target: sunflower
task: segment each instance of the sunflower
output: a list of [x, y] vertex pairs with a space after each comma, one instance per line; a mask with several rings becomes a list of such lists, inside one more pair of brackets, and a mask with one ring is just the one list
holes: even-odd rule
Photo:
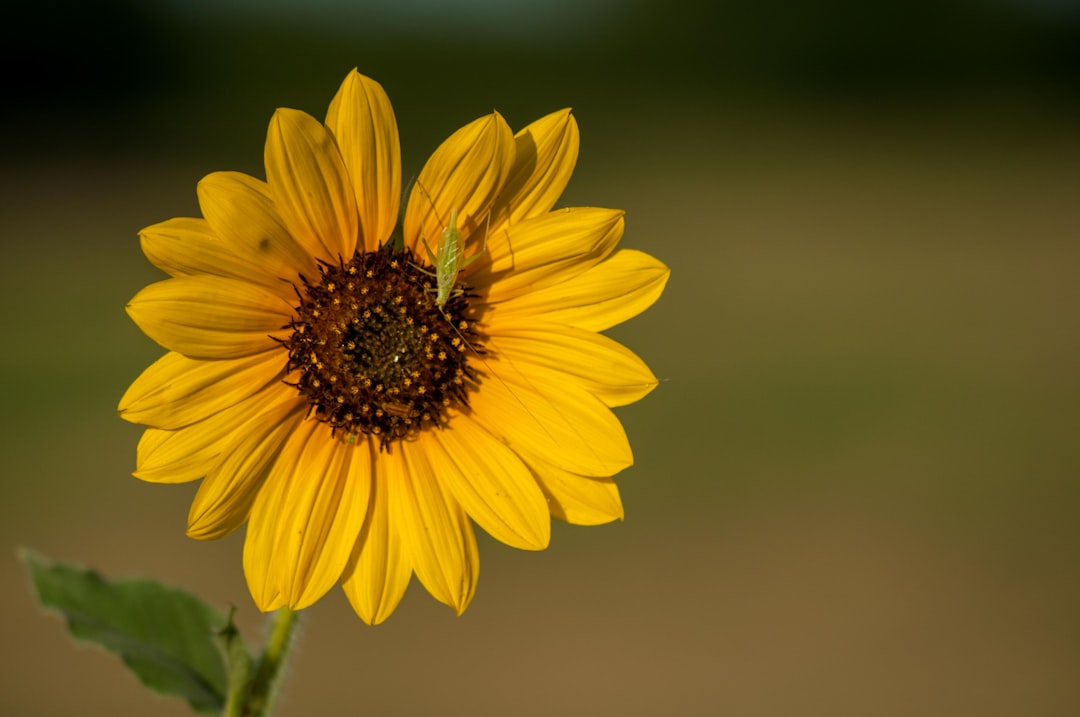
[[627, 348], [598, 333], [643, 311], [659, 297], [670, 272], [644, 252], [616, 248], [624, 227], [622, 211], [596, 208], [554, 208], [577, 162], [579, 134], [569, 109], [545, 116], [515, 134], [497, 112], [455, 131], [434, 153], [413, 182], [400, 229], [401, 176], [399, 139], [393, 110], [381, 85], [353, 70], [332, 100], [324, 124], [299, 110], [278, 109], [270, 122], [265, 148], [266, 182], [235, 171], [212, 173], [197, 185], [202, 218], [174, 218], [140, 232], [143, 253], [170, 277], [142, 289], [126, 308], [140, 329], [169, 352], [139, 375], [119, 403], [122, 418], [147, 426], [137, 448], [137, 478], [162, 484], [202, 480], [188, 512], [187, 535], [199, 539], [221, 538], [247, 523], [242, 562], [251, 594], [260, 610], [303, 609], [340, 582], [356, 613], [369, 624], [380, 623], [395, 610], [413, 573], [434, 597], [461, 614], [474, 594], [479, 566], [474, 523], [505, 544], [531, 551], [547, 547], [552, 516], [574, 524], [601, 524], [624, 516], [613, 476], [633, 462], [629, 442], [611, 408], [639, 400], [657, 384], [648, 367]]

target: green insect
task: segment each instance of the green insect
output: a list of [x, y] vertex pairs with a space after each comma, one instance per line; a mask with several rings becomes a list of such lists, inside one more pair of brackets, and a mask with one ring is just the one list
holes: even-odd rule
[[[468, 342], [460, 330], [451, 324], [460, 339], [484, 367], [487, 375], [495, 380], [534, 420], [538, 429], [553, 438], [548, 423], [553, 421], [572, 434], [577, 435], [585, 446], [590, 446], [589, 442], [579, 434], [577, 427], [562, 414], [558, 407], [546, 398], [541, 390], [537, 389], [526, 373], [517, 368], [509, 357], [500, 352], [501, 364], [497, 366], [486, 359], [483, 351], [479, 351]], [[458, 274], [482, 256], [486, 250], [487, 241], [491, 218], [490, 212], [485, 223], [483, 244], [477, 253], [465, 258], [465, 237], [458, 225], [458, 212], [455, 208], [450, 214], [449, 223], [442, 232], [434, 253], [421, 232], [421, 241], [434, 270], [424, 272], [436, 278], [435, 304], [441, 312], [450, 299], [463, 293], [464, 289], [457, 287]], [[533, 405], [524, 401], [519, 385], [531, 386], [530, 398], [544, 406], [547, 415], [543, 422], [535, 415]]]
[[461, 293], [462, 289], [455, 287], [459, 273], [478, 259], [486, 249], [487, 236], [485, 231], [484, 244], [477, 253], [467, 259], [464, 255], [464, 237], [458, 226], [458, 210], [452, 209], [448, 226], [443, 230], [435, 251], [433, 253], [425, 238], [421, 237], [427, 256], [434, 269], [432, 274], [436, 279], [436, 304], [440, 311], [451, 297]]

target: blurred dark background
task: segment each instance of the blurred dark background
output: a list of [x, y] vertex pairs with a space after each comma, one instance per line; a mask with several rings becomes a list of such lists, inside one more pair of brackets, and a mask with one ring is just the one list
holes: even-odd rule
[[223, 607], [233, 604], [250, 639], [262, 630], [241, 577], [241, 536], [200, 544], [182, 536], [192, 486], [149, 486], [130, 477], [139, 430], [115, 418], [115, 404], [130, 381], [161, 352], [123, 315], [125, 301], [159, 274], [141, 256], [135, 235], [145, 224], [198, 212], [194, 185], [207, 172], [230, 168], [262, 176], [263, 133], [275, 106], [299, 107], [320, 118], [346, 72], [355, 66], [387, 87], [401, 127], [405, 176], [415, 175], [441, 138], [477, 116], [498, 108], [515, 129], [550, 111], [572, 105], [582, 129], [582, 155], [563, 204], [617, 206], [629, 211], [625, 246], [648, 250], [674, 270], [666, 295], [649, 312], [610, 333], [643, 356], [663, 382], [653, 395], [621, 412], [638, 460], [621, 478], [627, 521], [595, 529], [556, 525], [551, 550], [526, 555], [482, 538], [483, 577], [470, 611], [458, 619], [414, 584], [388, 624], [368, 629], [336, 591], [309, 610], [279, 714], [462, 715], [1074, 715], [1080, 713], [1080, 440], [1080, 3], [1067, 0], [727, 2], [460, 2], [121, 2], [20, 3], [6, 11], [0, 34], [5, 100], [0, 119], [0, 285], [7, 314], [1, 393], [4, 498], [0, 503], [3, 599], [0, 715], [186, 714], [183, 703], [146, 695], [111, 655], [69, 645], [59, 620], [36, 611], [13, 551], [20, 544], [115, 575], [143, 574], [179, 584]]

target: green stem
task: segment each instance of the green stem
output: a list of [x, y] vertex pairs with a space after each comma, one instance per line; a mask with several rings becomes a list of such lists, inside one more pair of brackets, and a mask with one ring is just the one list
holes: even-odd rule
[[275, 703], [281, 670], [287, 659], [293, 641], [294, 629], [298, 622], [298, 613], [288, 608], [282, 608], [274, 613], [271, 629], [264, 651], [258, 662], [255, 673], [250, 682], [238, 715], [244, 717], [270, 717]]

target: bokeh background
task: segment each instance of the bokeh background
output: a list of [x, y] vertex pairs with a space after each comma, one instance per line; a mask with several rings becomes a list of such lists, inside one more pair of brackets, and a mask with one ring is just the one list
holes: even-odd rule
[[663, 382], [650, 397], [621, 411], [638, 463], [621, 476], [626, 522], [595, 528], [557, 525], [549, 551], [523, 554], [482, 537], [482, 579], [472, 607], [459, 619], [414, 583], [394, 617], [375, 629], [360, 623], [338, 590], [308, 610], [279, 715], [883, 715], [1077, 715], [1080, 702], [1080, 5], [1069, 0], [860, 0], [673, 2], [599, 0], [316, 2], [65, 0], [16, 4], [0, 30], [5, 85], [0, 166], [0, 286], [4, 309], [0, 531], [0, 715], [184, 715], [184, 703], [147, 694], [111, 654], [69, 643], [60, 620], [36, 609], [14, 550], [23, 545], [118, 576], [146, 574], [188, 588], [223, 608], [233, 603], [249, 639], [263, 630], [241, 577], [241, 535], [202, 544], [182, 536], [192, 486], [151, 486], [130, 478], [139, 429], [117, 420], [114, 406], [129, 382], [161, 352], [123, 314], [125, 301], [159, 274], [141, 257], [135, 233], [149, 223], [198, 212], [194, 184], [207, 172], [231, 168], [260, 176], [265, 127], [275, 106], [298, 107], [320, 117], [345, 73], [354, 67], [384, 83], [396, 107], [408, 177], [451, 130], [497, 107], [515, 128], [559, 107], [573, 106], [582, 130], [582, 156], [563, 204], [614, 206], [629, 211], [625, 246], [648, 250], [673, 269], [667, 293], [648, 313], [611, 332], [646, 359]]

